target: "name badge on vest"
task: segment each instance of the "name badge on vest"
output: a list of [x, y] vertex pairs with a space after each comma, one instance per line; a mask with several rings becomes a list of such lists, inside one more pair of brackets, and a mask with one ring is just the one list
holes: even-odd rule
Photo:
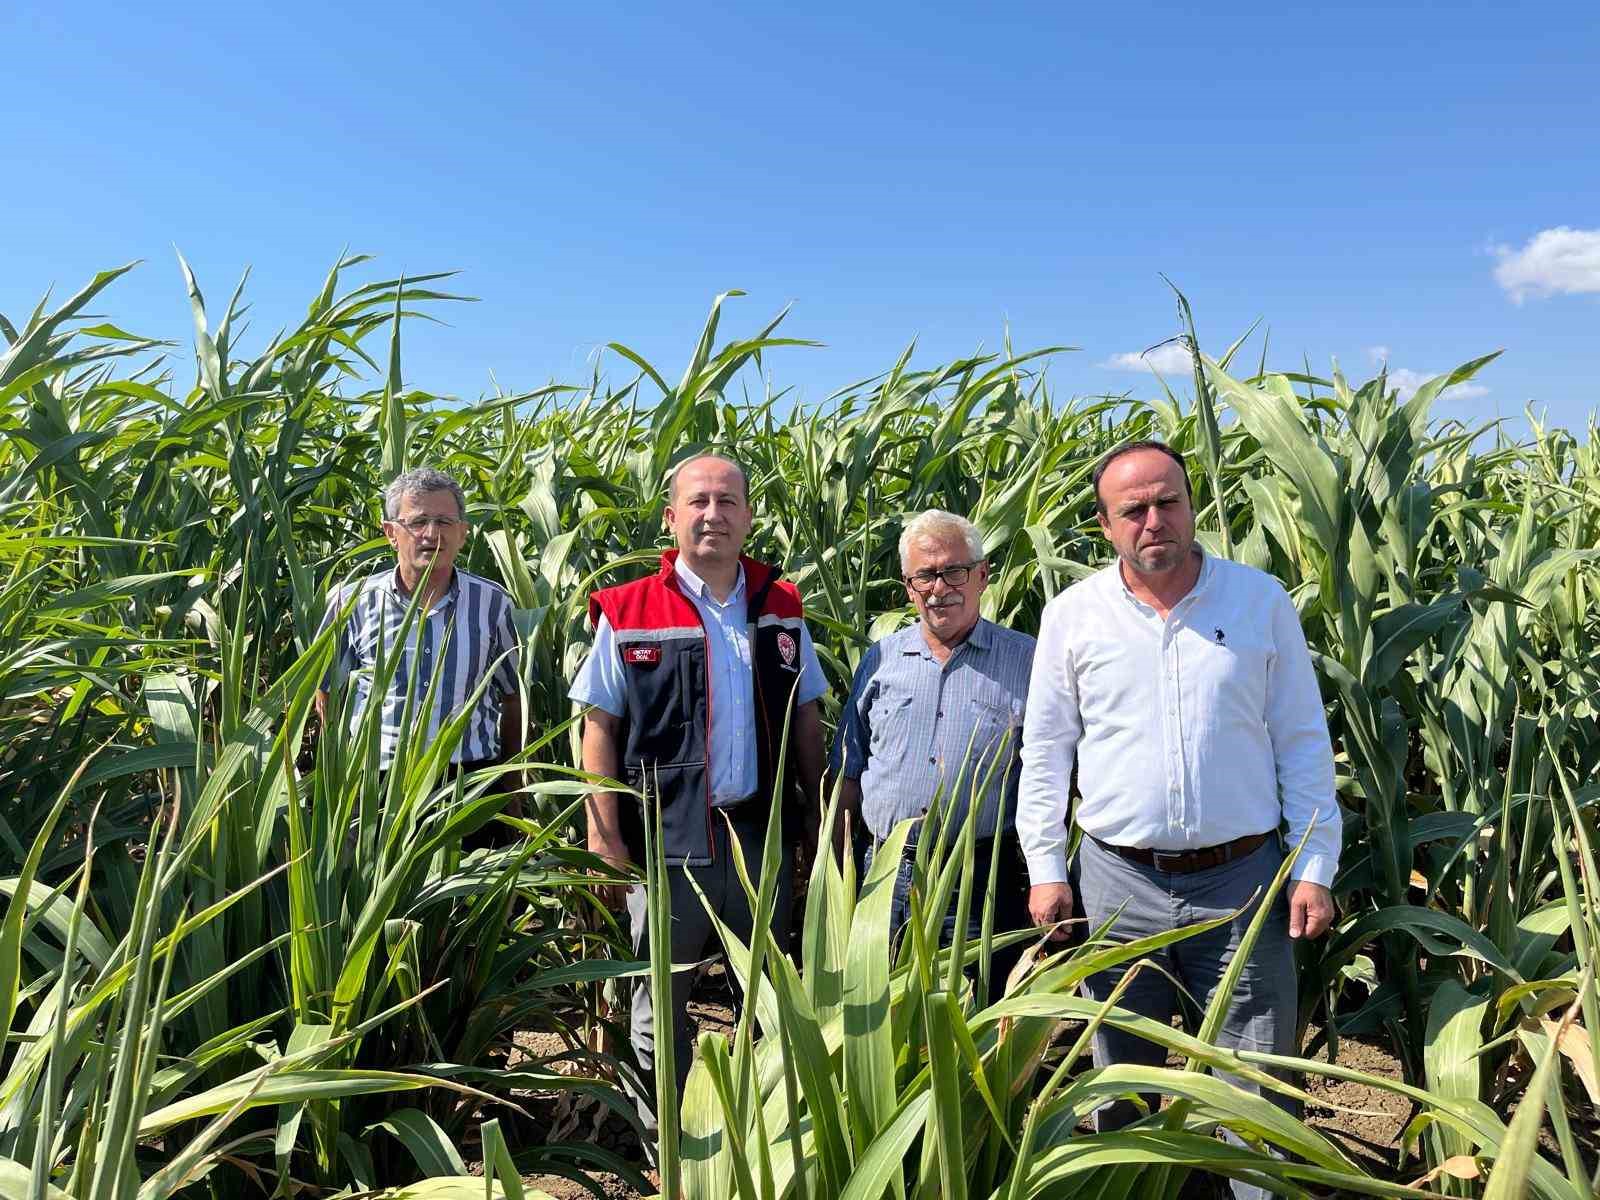
[[622, 657], [625, 664], [635, 666], [654, 666], [660, 663], [662, 656], [662, 648], [657, 645], [633, 645], [623, 648]]
[[793, 635], [784, 630], [780, 630], [776, 637], [776, 645], [784, 666], [789, 669], [797, 669], [796, 665], [798, 657], [798, 644]]

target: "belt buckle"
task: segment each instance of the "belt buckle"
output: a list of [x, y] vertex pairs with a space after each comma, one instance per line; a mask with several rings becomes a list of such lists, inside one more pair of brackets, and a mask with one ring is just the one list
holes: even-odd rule
[[1152, 850], [1152, 865], [1158, 870], [1169, 873], [1180, 873], [1186, 855], [1184, 851], [1169, 852], [1157, 850]]

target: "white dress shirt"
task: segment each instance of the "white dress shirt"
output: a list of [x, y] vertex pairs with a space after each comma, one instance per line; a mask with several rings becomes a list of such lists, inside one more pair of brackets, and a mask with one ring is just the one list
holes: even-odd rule
[[1079, 765], [1077, 822], [1085, 832], [1111, 845], [1172, 851], [1211, 846], [1286, 826], [1289, 846], [1296, 844], [1316, 814], [1316, 826], [1292, 876], [1328, 886], [1338, 865], [1342, 826], [1334, 789], [1332, 750], [1318, 685], [1296, 611], [1279, 581], [1252, 567], [1206, 556], [1194, 589], [1163, 619], [1125, 586], [1118, 562], [1069, 588], [1045, 606], [1033, 667], [1022, 745], [1022, 769], [1016, 824], [1033, 885], [1066, 881], [1067, 802], [1074, 758]]
[[[728, 805], [749, 797], [759, 786], [758, 751], [754, 736], [753, 677], [744, 567], [740, 563], [736, 583], [726, 600], [720, 600], [680, 556], [675, 561], [675, 570], [683, 592], [695, 606], [705, 627], [711, 696], [709, 748], [713, 805]], [[592, 649], [568, 693], [573, 702], [596, 706], [618, 717], [624, 713], [627, 683], [610, 621], [602, 615], [597, 623]], [[814, 701], [825, 693], [827, 686], [808, 629], [802, 624], [800, 631], [801, 678], [797, 692], [797, 705]]]

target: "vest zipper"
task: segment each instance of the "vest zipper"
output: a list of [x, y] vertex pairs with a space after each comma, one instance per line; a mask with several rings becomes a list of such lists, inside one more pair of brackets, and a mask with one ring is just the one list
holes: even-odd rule
[[[752, 680], [756, 706], [760, 714], [766, 751], [765, 779], [758, 779], [758, 786], [766, 791], [769, 811], [774, 804], [781, 806], [782, 800], [777, 777], [777, 759], [779, 747], [773, 734], [771, 721], [768, 715], [760, 675], [756, 669], [756, 642], [752, 635]], [[758, 744], [758, 768], [762, 766], [760, 748]]]
[[706, 828], [709, 854], [712, 862], [716, 862], [715, 845], [716, 840], [712, 799], [712, 780], [713, 776], [711, 728], [713, 705], [710, 641], [709, 631], [697, 608], [691, 602], [691, 606], [702, 626], [706, 699], [705, 738], [705, 792]]
[[701, 625], [704, 664], [703, 668], [706, 699], [705, 738], [705, 827], [707, 836], [708, 852], [711, 862], [716, 862], [714, 815], [712, 800], [712, 748], [711, 733], [712, 711], [712, 687], [710, 637], [703, 618], [695, 604], [682, 592], [674, 569], [666, 578], [665, 583], [686, 601], [697, 622]]

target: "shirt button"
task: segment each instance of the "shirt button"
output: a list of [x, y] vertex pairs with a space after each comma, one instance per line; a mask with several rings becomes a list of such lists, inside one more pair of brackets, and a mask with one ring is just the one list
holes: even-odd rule
[[936, 759], [934, 756], [930, 756], [928, 760], [931, 765], [936, 763]]

